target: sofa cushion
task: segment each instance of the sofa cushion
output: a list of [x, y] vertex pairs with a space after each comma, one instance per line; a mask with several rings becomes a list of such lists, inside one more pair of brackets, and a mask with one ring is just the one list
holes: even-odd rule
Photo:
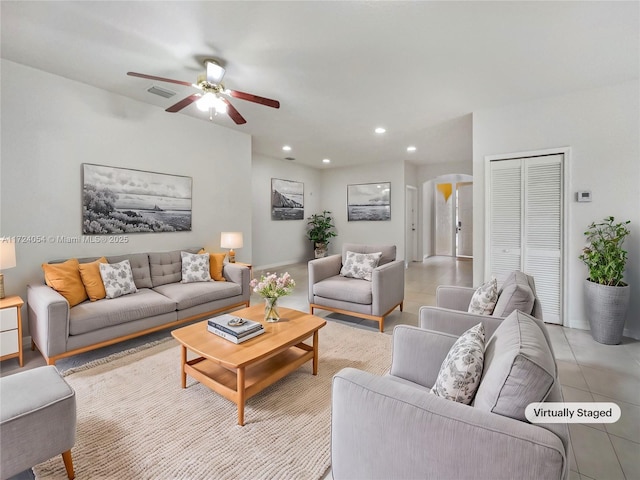
[[372, 293], [372, 283], [365, 280], [349, 278], [337, 275], [321, 281], [313, 285], [313, 294], [320, 297], [329, 298], [335, 300], [366, 305], [371, 305], [373, 300]]
[[553, 387], [556, 377], [556, 367], [555, 360], [543, 332], [532, 317], [520, 311], [513, 311], [498, 327], [486, 344], [483, 375], [475, 397], [474, 407], [526, 422], [525, 409], [529, 403], [544, 401]]
[[134, 281], [132, 272], [128, 259], [121, 262], [112, 264], [107, 264], [99, 263], [99, 267], [106, 294], [106, 299], [111, 299], [136, 292], [137, 288]]
[[535, 297], [528, 280], [527, 275], [520, 271], [514, 271], [507, 277], [498, 294], [498, 299], [493, 312], [493, 316], [504, 317], [510, 315], [513, 311], [518, 310], [528, 314], [532, 313]]
[[498, 297], [497, 281], [496, 278], [492, 278], [492, 279], [480, 286], [474, 293], [472, 297], [467, 312], [482, 315], [492, 315], [495, 308]]
[[128, 260], [132, 271], [136, 288], [151, 288], [152, 286], [148, 254], [146, 253], [136, 253], [138, 254], [133, 254], [114, 256], [108, 256], [107, 259], [110, 264], [119, 263], [125, 260]]
[[[176, 251], [148, 253], [151, 277], [153, 287], [166, 284], [180, 282], [182, 279], [182, 271], [181, 250], [174, 250]], [[184, 251], [191, 253], [197, 253], [199, 249], [185, 249]]]
[[346, 255], [348, 251], [359, 253], [366, 253], [364, 254], [380, 252], [382, 254], [378, 264], [383, 265], [391, 262], [396, 259], [396, 245], [369, 245], [345, 243], [342, 248], [342, 264], [346, 264]]
[[241, 285], [231, 282], [198, 282], [189, 284], [177, 283], [166, 284], [154, 287], [154, 291], [163, 295], [175, 302], [178, 310], [182, 310], [202, 304], [243, 294]]
[[469, 405], [473, 399], [481, 378], [483, 369], [485, 338], [484, 324], [480, 323], [465, 332], [459, 337], [451, 348], [442, 364], [431, 393], [444, 398]]
[[211, 281], [209, 258], [209, 254], [205, 253], [201, 254], [195, 254], [183, 251], [182, 250], [181, 255], [182, 268], [181, 266], [181, 283], [207, 282]]
[[73, 258], [61, 263], [51, 264], [42, 264], [46, 284], [58, 292], [68, 301], [70, 306], [72, 307], [84, 301], [88, 298], [86, 291], [79, 272], [79, 263], [77, 259]]
[[104, 263], [104, 264], [109, 263], [105, 257], [102, 257], [92, 262], [84, 263], [79, 263], [79, 272], [83, 283], [90, 300], [93, 302], [106, 297], [106, 291], [100, 273], [99, 264]]
[[365, 254], [348, 251], [346, 255], [346, 260], [340, 271], [340, 275], [345, 277], [361, 279], [371, 281], [373, 270], [378, 266], [382, 253], [380, 252]]
[[170, 299], [149, 289], [141, 289], [134, 293], [113, 299], [106, 299], [94, 302], [85, 302], [71, 309], [69, 313], [69, 335], [77, 335], [103, 328], [153, 316], [172, 312], [176, 310], [176, 303]]

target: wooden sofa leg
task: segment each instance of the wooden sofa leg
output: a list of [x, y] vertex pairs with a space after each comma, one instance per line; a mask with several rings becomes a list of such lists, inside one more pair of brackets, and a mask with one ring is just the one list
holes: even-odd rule
[[381, 317], [379, 320], [379, 330], [382, 334], [384, 331], [384, 317]]
[[75, 474], [73, 466], [71, 451], [72, 450], [69, 450], [62, 453], [62, 456], [67, 474], [69, 480], [73, 480], [75, 478]]

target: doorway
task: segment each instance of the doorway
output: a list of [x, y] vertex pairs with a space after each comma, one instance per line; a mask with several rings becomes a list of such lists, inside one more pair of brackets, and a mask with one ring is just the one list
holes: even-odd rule
[[433, 222], [435, 255], [471, 258], [473, 254], [473, 184], [471, 175], [453, 174], [440, 177], [434, 180], [432, 189], [434, 217]]
[[405, 219], [405, 267], [408, 267], [409, 262], [418, 261], [418, 211], [417, 204], [418, 200], [417, 187], [406, 185], [406, 192]]

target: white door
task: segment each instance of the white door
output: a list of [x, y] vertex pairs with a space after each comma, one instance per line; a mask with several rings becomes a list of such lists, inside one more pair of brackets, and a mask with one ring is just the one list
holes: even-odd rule
[[412, 186], [406, 186], [405, 226], [406, 231], [405, 234], [405, 263], [419, 260], [418, 259], [418, 226], [417, 203], [417, 188]]
[[460, 182], [456, 184], [457, 200], [456, 253], [457, 256], [470, 257], [473, 255], [473, 182]]
[[489, 196], [489, 274], [495, 275], [500, 283], [512, 270], [520, 270], [534, 277], [538, 296], [541, 302], [545, 322], [562, 324], [562, 284], [563, 208], [563, 154], [490, 161]]
[[451, 256], [455, 255], [454, 249], [455, 245], [455, 194], [452, 183], [448, 182], [446, 183], [439, 183], [435, 185], [435, 199], [434, 203], [435, 207], [436, 224], [435, 253], [437, 255]]

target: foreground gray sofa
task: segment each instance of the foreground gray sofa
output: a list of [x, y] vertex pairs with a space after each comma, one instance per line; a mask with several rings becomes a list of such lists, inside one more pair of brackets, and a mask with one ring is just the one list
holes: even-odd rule
[[[553, 351], [544, 323], [517, 310], [503, 321], [485, 323], [487, 343], [482, 378], [472, 405], [462, 404], [428, 393], [436, 379], [443, 360], [458, 337], [452, 334], [403, 325], [394, 328], [392, 362], [389, 374], [382, 377], [351, 368], [340, 371], [333, 379], [331, 450], [333, 479], [372, 479], [519, 479], [567, 479], [570, 442], [567, 424], [531, 424], [523, 417], [525, 405], [532, 401], [563, 402]], [[532, 400], [533, 393], [543, 396], [541, 400]]]
[[[181, 283], [182, 264], [180, 251], [144, 253], [106, 257], [110, 264], [129, 259], [138, 292], [111, 299], [104, 299], [93, 302], [87, 300], [71, 308], [64, 297], [45, 284], [27, 286], [28, 322], [33, 346], [37, 347], [49, 365], [53, 365], [59, 359], [119, 342], [166, 328], [176, 326], [238, 307], [249, 306], [250, 293], [250, 270], [245, 266], [225, 263], [223, 270], [224, 281]], [[95, 261], [96, 257], [79, 259], [80, 263]], [[194, 254], [200, 249], [184, 249]]]

